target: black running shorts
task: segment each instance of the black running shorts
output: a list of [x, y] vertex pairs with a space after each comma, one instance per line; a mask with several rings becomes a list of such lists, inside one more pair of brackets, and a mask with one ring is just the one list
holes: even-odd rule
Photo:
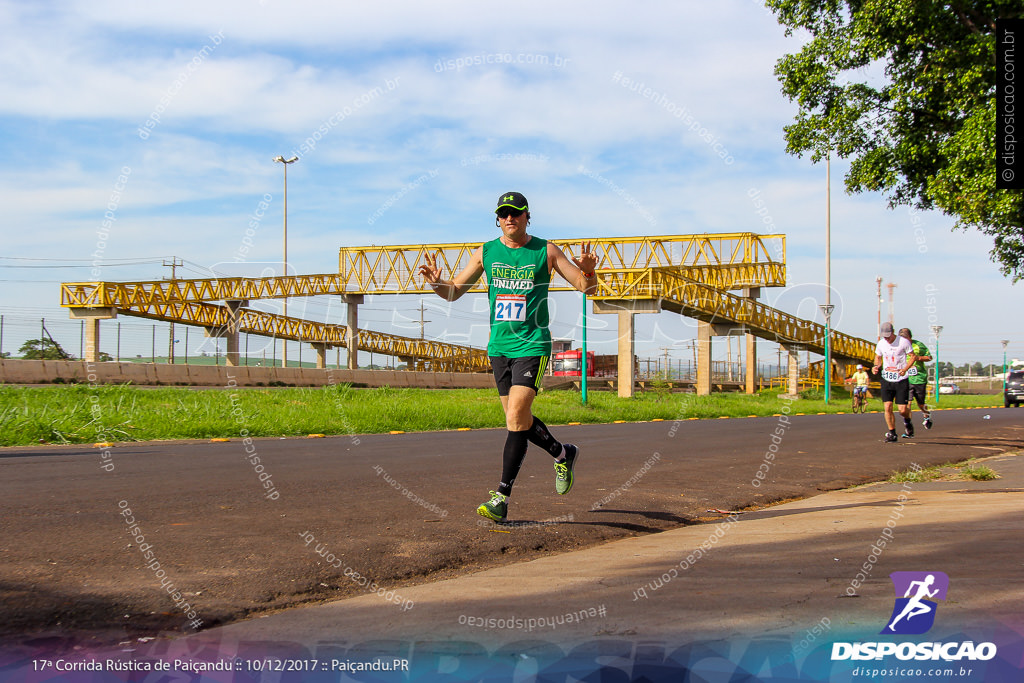
[[923, 383], [918, 384], [909, 384], [909, 398], [915, 400], [920, 405], [926, 405], [927, 388], [927, 384]]
[[893, 402], [897, 405], [907, 405], [910, 391], [909, 379], [904, 379], [898, 382], [890, 382], [882, 378], [881, 381], [881, 398], [884, 403]]
[[549, 356], [536, 356], [516, 358], [510, 358], [499, 356], [490, 356], [490, 360], [498, 391], [499, 396], [508, 396], [512, 386], [523, 386], [531, 388], [536, 392], [541, 387]]

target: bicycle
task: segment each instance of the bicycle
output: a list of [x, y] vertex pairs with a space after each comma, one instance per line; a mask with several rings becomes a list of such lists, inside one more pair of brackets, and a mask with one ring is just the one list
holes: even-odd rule
[[858, 391], [855, 387], [852, 397], [852, 411], [855, 413], [859, 412], [864, 413], [866, 410], [867, 400], [866, 391]]

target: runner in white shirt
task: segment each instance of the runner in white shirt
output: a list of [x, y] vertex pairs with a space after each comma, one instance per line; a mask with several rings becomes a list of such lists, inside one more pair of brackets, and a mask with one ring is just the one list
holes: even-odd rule
[[885, 442], [897, 442], [898, 438], [895, 431], [895, 416], [893, 410], [894, 401], [904, 421], [905, 429], [904, 437], [913, 438], [914, 432], [909, 405], [909, 380], [906, 373], [917, 362], [910, 341], [896, 335], [892, 323], [886, 322], [881, 325], [882, 338], [877, 342], [875, 363], [872, 370], [873, 374], [878, 374], [881, 369], [881, 393], [888, 430], [885, 436]]

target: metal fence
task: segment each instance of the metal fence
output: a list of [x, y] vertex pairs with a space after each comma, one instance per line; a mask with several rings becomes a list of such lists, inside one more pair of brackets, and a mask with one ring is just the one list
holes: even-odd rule
[[[110, 360], [162, 363], [190, 363], [219, 365], [225, 363], [226, 340], [206, 336], [203, 330], [192, 326], [126, 318], [104, 321], [101, 325], [99, 352], [110, 356]], [[20, 357], [22, 345], [29, 340], [48, 339], [54, 341], [67, 353], [76, 358], [85, 358], [85, 321], [55, 318], [30, 318], [0, 314], [0, 353], [8, 357]], [[242, 333], [239, 340], [240, 364], [258, 366], [281, 366], [286, 341]], [[316, 352], [310, 344], [287, 341], [288, 366], [316, 366]], [[359, 360], [383, 367], [394, 367], [398, 359], [364, 351]], [[347, 354], [339, 348], [327, 357], [328, 367], [343, 367], [347, 362]]]

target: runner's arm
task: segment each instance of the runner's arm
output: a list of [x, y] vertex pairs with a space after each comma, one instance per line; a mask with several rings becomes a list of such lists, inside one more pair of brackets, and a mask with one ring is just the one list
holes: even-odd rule
[[907, 354], [907, 359], [905, 367], [900, 370], [899, 373], [901, 376], [906, 374], [909, 370], [912, 367], [916, 364], [917, 360], [917, 356], [912, 352]]
[[596, 292], [598, 280], [595, 271], [598, 259], [594, 253], [589, 242], [581, 242], [581, 254], [570, 261], [563, 251], [552, 242], [548, 242], [548, 264], [576, 289], [589, 295]]
[[478, 247], [472, 254], [468, 263], [452, 280], [441, 279], [442, 271], [437, 265], [437, 254], [424, 254], [424, 262], [418, 270], [436, 294], [448, 301], [454, 301], [458, 299], [476, 283], [484, 271], [482, 260], [482, 247]]

